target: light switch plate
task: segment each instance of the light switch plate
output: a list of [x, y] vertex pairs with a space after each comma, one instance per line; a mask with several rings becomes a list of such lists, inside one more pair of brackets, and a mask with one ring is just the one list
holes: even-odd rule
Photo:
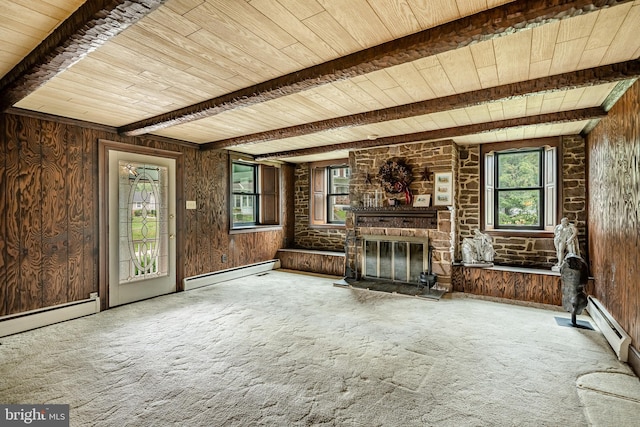
[[189, 200], [187, 201], [186, 202], [186, 209], [196, 209], [197, 206], [196, 201], [193, 201]]

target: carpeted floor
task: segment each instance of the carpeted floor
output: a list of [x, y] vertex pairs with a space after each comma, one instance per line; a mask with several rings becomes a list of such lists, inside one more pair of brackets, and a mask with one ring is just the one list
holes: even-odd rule
[[559, 326], [554, 318], [569, 313], [449, 296], [437, 301], [332, 286], [334, 279], [279, 270], [111, 309], [99, 314], [0, 339], [0, 403], [70, 403], [71, 426], [290, 426], [294, 425], [389, 426], [639, 426], [640, 384], [627, 365], [618, 362], [599, 331]]

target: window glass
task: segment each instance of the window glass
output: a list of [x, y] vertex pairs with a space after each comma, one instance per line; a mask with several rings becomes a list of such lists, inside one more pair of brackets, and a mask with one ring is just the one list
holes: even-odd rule
[[234, 199], [233, 203], [234, 207], [233, 212], [233, 221], [234, 225], [252, 224], [256, 224], [256, 215], [255, 196], [234, 194]]
[[349, 195], [349, 190], [350, 170], [348, 166], [331, 166], [327, 168], [328, 184], [329, 191], [327, 195], [327, 223], [337, 223], [344, 224], [346, 217], [346, 213], [344, 209], [349, 206], [350, 202]]
[[501, 150], [488, 150], [483, 153], [484, 161], [484, 189], [483, 194], [484, 226], [486, 230], [496, 229], [511, 230], [551, 230], [555, 223], [557, 214], [557, 172], [557, 149], [555, 145], [508, 148]]
[[233, 193], [255, 193], [256, 186], [255, 179], [255, 165], [250, 165], [239, 163], [233, 163], [233, 168], [232, 172], [233, 180]]
[[252, 165], [234, 162], [232, 165], [232, 177], [233, 199], [231, 204], [232, 208], [232, 218], [233, 226], [251, 225], [257, 223], [257, 212], [256, 175], [256, 165]]
[[498, 226], [513, 226], [517, 227], [530, 226], [540, 227], [541, 211], [541, 191], [537, 190], [509, 190], [507, 191], [498, 191]]
[[498, 153], [498, 168], [497, 187], [503, 189], [512, 188], [535, 187], [539, 187], [541, 183], [541, 162], [542, 156], [540, 150], [533, 151], [504, 153]]
[[275, 225], [279, 224], [281, 206], [280, 205], [280, 168], [271, 164], [255, 163], [250, 163], [243, 161], [231, 161], [231, 168], [231, 228], [244, 228], [256, 226]]
[[496, 152], [497, 162], [496, 188], [497, 192], [496, 202], [497, 206], [497, 227], [534, 227], [539, 228], [541, 224], [543, 198], [542, 187], [542, 149], [513, 152]]

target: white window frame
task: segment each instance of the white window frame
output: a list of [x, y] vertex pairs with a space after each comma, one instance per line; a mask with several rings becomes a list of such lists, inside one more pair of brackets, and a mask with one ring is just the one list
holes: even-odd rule
[[[559, 201], [562, 185], [560, 162], [560, 140], [555, 138], [538, 140], [520, 141], [513, 143], [498, 143], [481, 146], [482, 178], [482, 198], [483, 216], [482, 227], [484, 231], [496, 232], [509, 234], [516, 233], [541, 233], [552, 232], [559, 218]], [[496, 153], [516, 152], [522, 150], [538, 149], [543, 147], [543, 169], [542, 173], [543, 185], [542, 197], [544, 198], [541, 226], [535, 229], [530, 227], [517, 227], [509, 228], [496, 226], [495, 212], [496, 182], [495, 184]]]

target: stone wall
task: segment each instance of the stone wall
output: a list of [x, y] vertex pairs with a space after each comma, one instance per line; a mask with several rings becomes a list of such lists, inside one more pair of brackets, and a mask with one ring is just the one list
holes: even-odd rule
[[[462, 242], [462, 237], [472, 237], [475, 229], [479, 228], [480, 218], [480, 152], [478, 144], [473, 146], [463, 146], [459, 147], [458, 181], [458, 222], [456, 242]], [[460, 244], [456, 245], [455, 259], [461, 259]]]
[[[439, 141], [437, 142], [408, 144], [400, 146], [355, 151], [351, 152], [349, 160], [351, 169], [350, 191], [351, 203], [353, 207], [363, 207], [366, 195], [374, 196], [376, 191], [384, 195], [377, 173], [382, 164], [392, 158], [402, 159], [411, 167], [414, 180], [409, 189], [414, 195], [423, 194], [433, 194], [433, 172], [453, 172], [455, 184], [457, 175], [458, 147], [451, 141]], [[433, 272], [438, 275], [438, 283], [445, 285], [450, 283], [453, 255], [453, 235], [455, 235], [455, 205], [449, 210], [438, 210], [438, 228], [432, 230], [379, 228], [365, 227], [355, 230], [352, 213], [348, 213], [346, 225], [349, 241], [348, 257], [347, 261], [349, 268], [355, 269], [355, 239], [365, 235], [378, 235], [428, 237], [429, 243], [433, 248]], [[405, 204], [402, 194], [387, 194], [383, 197], [386, 204], [389, 197], [399, 198]], [[456, 199], [455, 195], [456, 187], [454, 187], [454, 203]]]
[[295, 171], [294, 202], [295, 229], [293, 247], [300, 248], [320, 250], [343, 251], [344, 249], [346, 231], [344, 226], [310, 226], [309, 212], [310, 204], [310, 168], [308, 163], [296, 165]]
[[[587, 259], [586, 248], [586, 158], [585, 141], [580, 135], [562, 137], [561, 151], [562, 155], [562, 214], [577, 226], [579, 233], [581, 255]], [[458, 234], [456, 244], [456, 260], [460, 259], [460, 243], [464, 237], [472, 237], [472, 231], [480, 226], [480, 212], [479, 208], [480, 192], [480, 151], [478, 145], [460, 147], [460, 159], [458, 175], [458, 203], [460, 207]], [[548, 232], [546, 237], [510, 237], [497, 234], [493, 236], [496, 264], [536, 266], [550, 269], [557, 261], [552, 235]]]

